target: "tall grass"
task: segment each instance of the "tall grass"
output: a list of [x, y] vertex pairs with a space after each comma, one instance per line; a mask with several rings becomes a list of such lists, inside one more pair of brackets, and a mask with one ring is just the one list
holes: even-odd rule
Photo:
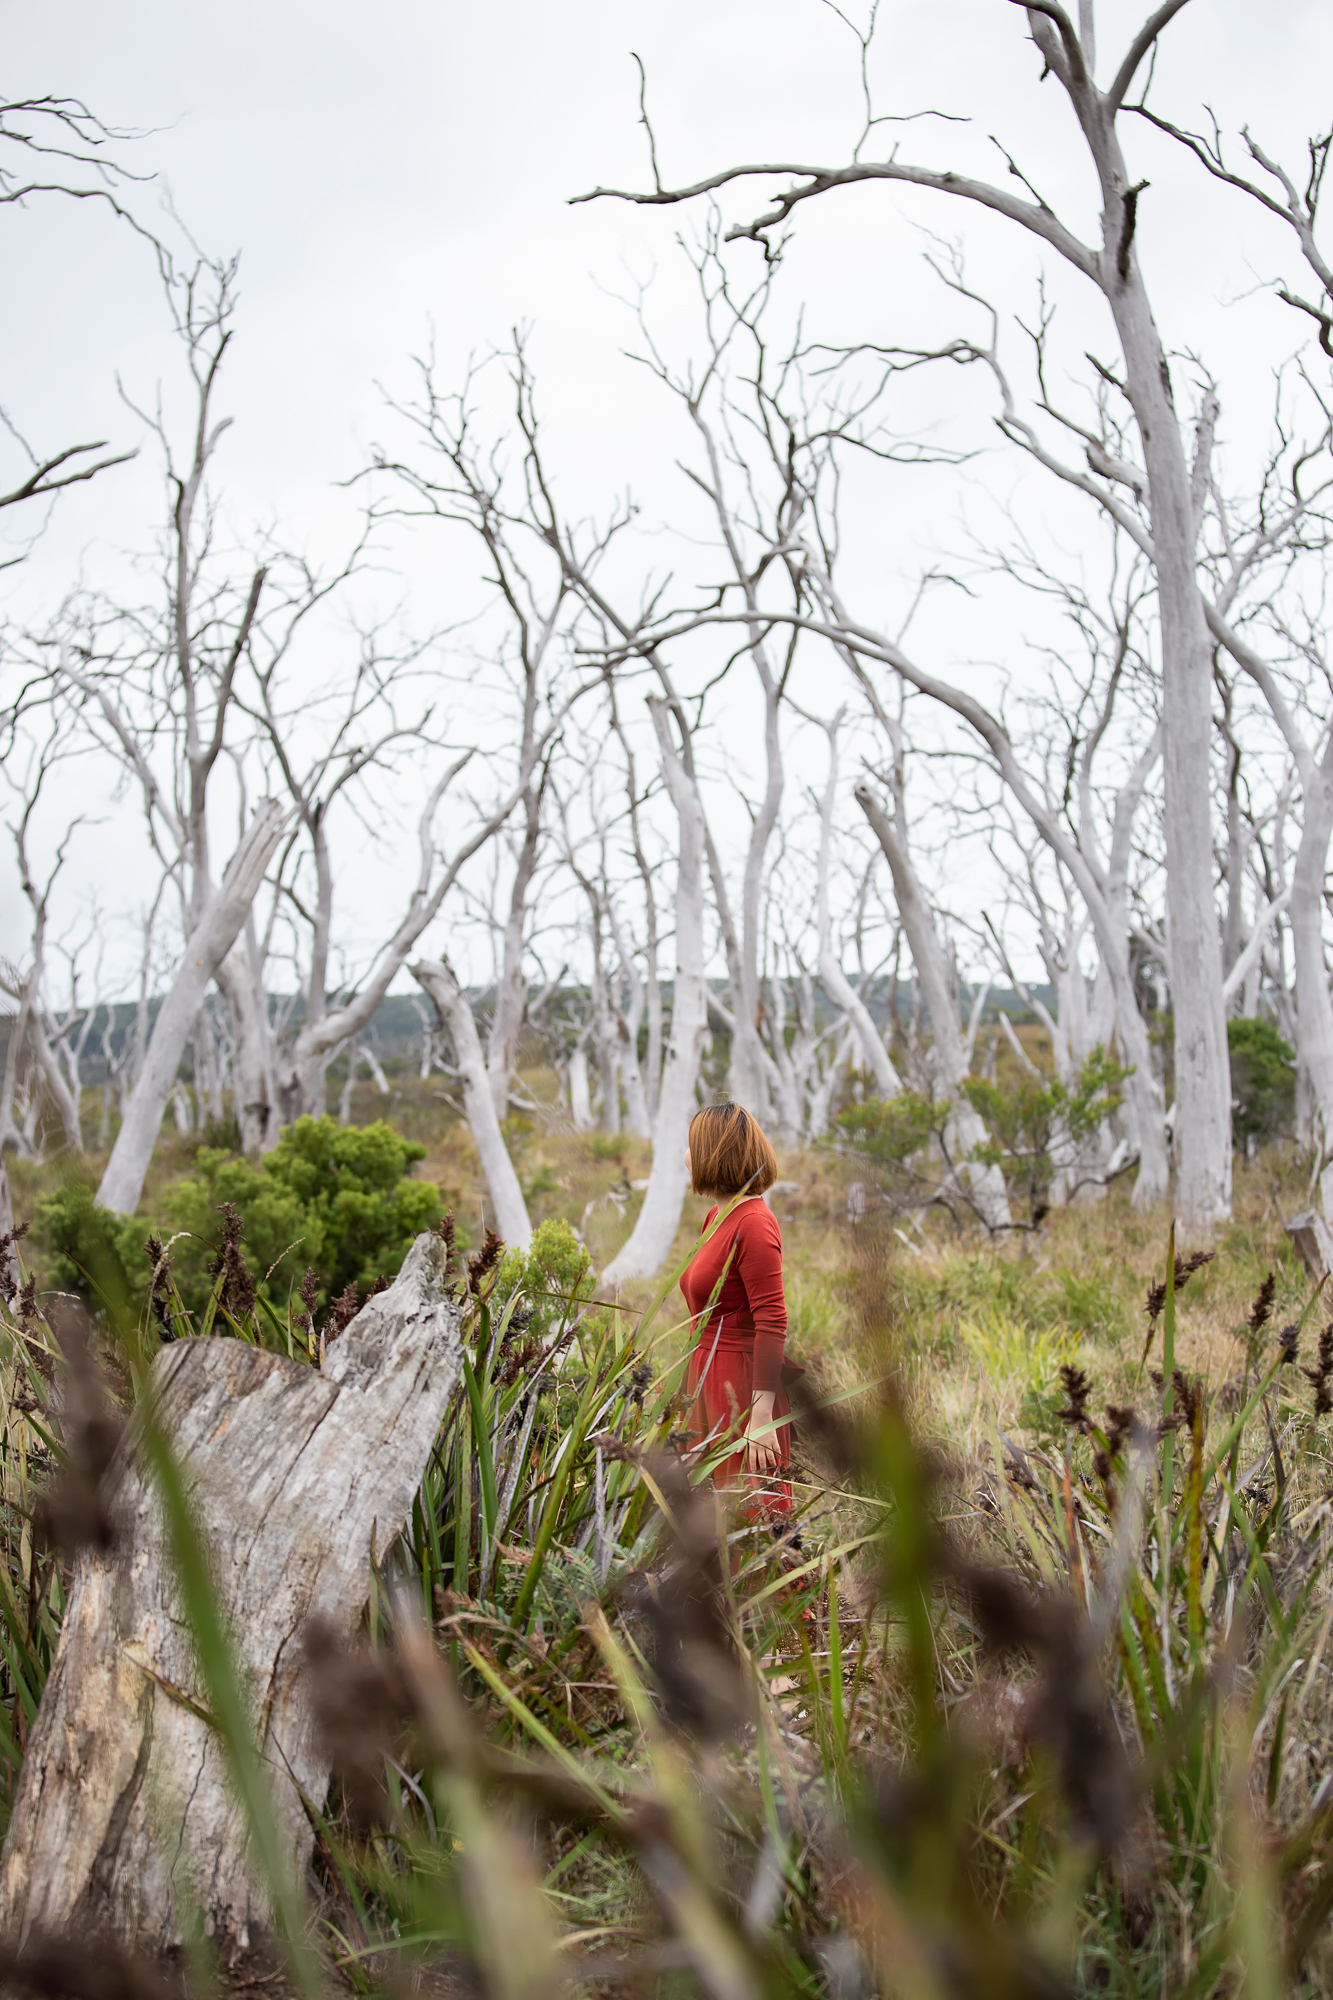
[[[841, 1283], [807, 1316], [820, 1330], [847, 1314], [879, 1389], [856, 1422], [834, 1398], [801, 1413], [800, 1543], [712, 1491], [709, 1459], [682, 1437], [683, 1328], [672, 1319], [669, 1282], [641, 1314], [611, 1309], [579, 1282], [555, 1299], [536, 1265], [502, 1296], [483, 1257], [454, 1275], [465, 1309], [466, 1371], [399, 1544], [378, 1552], [362, 1649], [311, 1661], [339, 1778], [315, 1820], [320, 1896], [285, 1923], [319, 1955], [326, 1981], [395, 1992], [410, 1966], [434, 1966], [496, 1997], [631, 1990], [726, 1996], [1325, 1993], [1322, 1928], [1333, 1903], [1333, 1784], [1326, 1784], [1330, 1630], [1327, 1414], [1333, 1410], [1333, 1341], [1316, 1298], [1280, 1330], [1270, 1285], [1237, 1322], [1235, 1371], [1208, 1383], [1180, 1365], [1181, 1286], [1227, 1292], [1225, 1262], [1189, 1273], [1170, 1249], [1136, 1332], [1123, 1284], [1054, 1276], [1038, 1313], [1033, 1272], [1001, 1263], [988, 1300], [980, 1266], [910, 1278], [937, 1298], [937, 1324], [905, 1327], [900, 1269], [871, 1230], [849, 1237]], [[5, 1318], [3, 1755], [16, 1771], [59, 1625], [63, 1568], [33, 1537], [34, 1501], [71, 1445], [50, 1413], [56, 1342], [39, 1314]], [[968, 1373], [1007, 1375], [1044, 1399], [1041, 1425], [1021, 1435], [998, 1422], [966, 1459], [922, 1447], [923, 1353], [949, 1349]], [[319, 1333], [301, 1311], [234, 1313], [220, 1277], [208, 1324], [318, 1363]], [[158, 1327], [191, 1332], [169, 1290], [135, 1336], [149, 1353]], [[218, 1620], [186, 1590], [193, 1621], [210, 1647]]]

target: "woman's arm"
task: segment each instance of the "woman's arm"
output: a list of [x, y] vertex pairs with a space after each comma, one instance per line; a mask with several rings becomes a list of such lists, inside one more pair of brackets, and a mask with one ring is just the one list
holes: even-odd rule
[[[748, 1428], [755, 1433], [773, 1421], [776, 1392], [780, 1384], [788, 1318], [782, 1276], [782, 1248], [780, 1228], [765, 1202], [759, 1200], [750, 1205], [738, 1248], [737, 1266], [745, 1288], [755, 1333], [751, 1407]], [[777, 1434], [755, 1438], [747, 1446], [747, 1469], [761, 1474], [776, 1468], [782, 1459]]]
[[748, 1425], [751, 1434], [746, 1447], [746, 1469], [753, 1473], [766, 1473], [776, 1469], [782, 1461], [776, 1432], [763, 1436], [752, 1435], [772, 1422], [774, 1414], [775, 1390], [755, 1390], [752, 1396]]

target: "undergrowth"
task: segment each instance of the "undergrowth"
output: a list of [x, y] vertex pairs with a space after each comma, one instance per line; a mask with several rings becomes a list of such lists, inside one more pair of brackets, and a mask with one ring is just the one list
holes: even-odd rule
[[[379, 1552], [361, 1649], [311, 1660], [338, 1778], [316, 1828], [318, 1895], [300, 1922], [319, 1980], [387, 1993], [414, 1967], [494, 1996], [641, 1991], [727, 1995], [1323, 1994], [1333, 1989], [1324, 1918], [1333, 1905], [1329, 1585], [1333, 1323], [1286, 1251], [1264, 1172], [1241, 1184], [1240, 1218], [1206, 1264], [1171, 1257], [1162, 1218], [1135, 1216], [1119, 1192], [1004, 1250], [939, 1236], [912, 1250], [887, 1227], [837, 1220], [837, 1184], [821, 1166], [817, 1194], [791, 1200], [786, 1230], [795, 1347], [815, 1386], [799, 1421], [799, 1542], [715, 1497], [679, 1401], [686, 1333], [672, 1287], [628, 1310], [599, 1299], [591, 1260], [568, 1223], [548, 1222], [528, 1256], [456, 1249], [450, 1282], [464, 1314], [466, 1369], [399, 1544]], [[101, 1392], [123, 1417], [161, 1339], [226, 1332], [316, 1368], [341, 1326], [325, 1297], [265, 1299], [251, 1282], [240, 1228], [216, 1242], [206, 1298], [190, 1303], [160, 1246], [144, 1259], [149, 1306], [118, 1338], [110, 1299], [84, 1358], [55, 1302], [26, 1285], [4, 1313], [2, 1788], [9, 1801], [59, 1633], [73, 1543], [94, 1516], [109, 1434], [75, 1424], [68, 1385], [94, 1356]]]

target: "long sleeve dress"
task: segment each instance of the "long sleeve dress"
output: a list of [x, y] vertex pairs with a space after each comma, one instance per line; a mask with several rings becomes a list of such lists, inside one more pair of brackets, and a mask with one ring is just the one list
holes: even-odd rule
[[[691, 1431], [711, 1445], [744, 1432], [754, 1391], [774, 1391], [774, 1419], [790, 1416], [791, 1406], [783, 1384], [785, 1340], [788, 1320], [782, 1277], [782, 1240], [778, 1222], [762, 1198], [741, 1202], [696, 1255], [680, 1280], [697, 1340], [687, 1371], [686, 1389], [693, 1411]], [[785, 1423], [772, 1434], [780, 1455], [779, 1469], [767, 1476], [744, 1476], [744, 1444], [718, 1466], [713, 1477], [719, 1486], [747, 1485], [766, 1510], [785, 1516], [792, 1511], [792, 1487], [783, 1474], [790, 1465], [792, 1427]], [[702, 1227], [707, 1231], [719, 1211], [713, 1206]], [[721, 1278], [721, 1288], [711, 1312], [706, 1307]]]

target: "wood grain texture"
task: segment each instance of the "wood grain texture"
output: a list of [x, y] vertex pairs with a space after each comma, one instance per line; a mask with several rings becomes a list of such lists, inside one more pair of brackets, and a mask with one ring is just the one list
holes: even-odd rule
[[[329, 1353], [322, 1373], [225, 1337], [182, 1341], [158, 1355], [150, 1377], [163, 1431], [179, 1461], [246, 1681], [284, 1852], [296, 1880], [304, 1879], [313, 1842], [299, 1793], [322, 1805], [330, 1777], [306, 1695], [303, 1630], [314, 1616], [351, 1637], [368, 1599], [372, 1535], [381, 1556], [402, 1528], [461, 1371], [458, 1307], [442, 1293], [443, 1244], [418, 1237], [394, 1285], [368, 1302]], [[114, 1546], [78, 1557], [58, 1650], [33, 1729], [0, 1865], [0, 1933], [21, 1939], [40, 1929], [107, 1929], [142, 1951], [174, 1951], [197, 1925], [245, 1944], [271, 1912], [250, 1864], [245, 1823], [216, 1733], [180, 1697], [207, 1709], [156, 1492], [145, 1465], [138, 1422], [131, 1424], [106, 1478]]]

